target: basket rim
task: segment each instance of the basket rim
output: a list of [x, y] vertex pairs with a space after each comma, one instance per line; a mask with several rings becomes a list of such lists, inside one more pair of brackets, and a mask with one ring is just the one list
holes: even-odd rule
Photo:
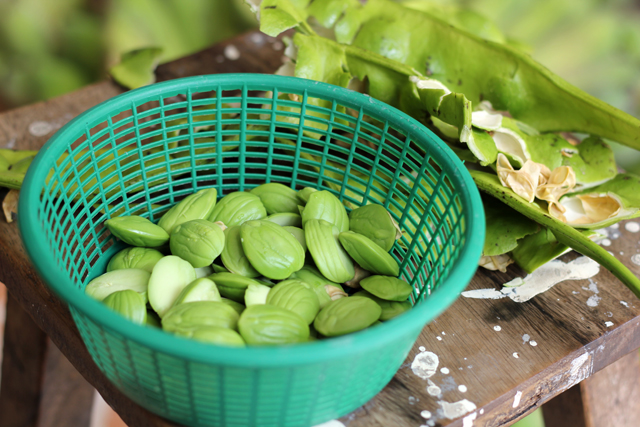
[[[19, 201], [18, 222], [25, 248], [40, 276], [52, 291], [73, 309], [108, 331], [165, 354], [195, 362], [257, 368], [268, 367], [281, 367], [321, 362], [377, 349], [398, 338], [405, 331], [413, 334], [417, 323], [421, 330], [427, 322], [434, 319], [453, 303], [468, 284], [476, 270], [484, 242], [485, 232], [484, 212], [478, 189], [463, 163], [443, 141], [416, 120], [397, 109], [373, 98], [335, 85], [300, 78], [265, 74], [232, 73], [182, 78], [154, 84], [120, 94], [95, 106], [79, 115], [54, 134], [39, 151], [25, 177]], [[310, 96], [330, 96], [342, 105], [359, 110], [378, 119], [382, 118], [408, 134], [414, 142], [427, 145], [432, 156], [438, 160], [460, 197], [467, 227], [465, 233], [466, 242], [447, 277], [435, 291], [413, 309], [374, 328], [331, 339], [287, 346], [237, 348], [217, 346], [177, 337], [158, 329], [133, 324], [75, 287], [72, 282], [50, 256], [51, 250], [42, 237], [37, 213], [40, 195], [50, 167], [67, 147], [66, 141], [96, 124], [134, 105], [181, 93], [215, 90], [211, 85], [225, 86], [224, 90], [240, 89], [250, 86], [249, 90], [269, 90], [276, 87], [305, 92]]]

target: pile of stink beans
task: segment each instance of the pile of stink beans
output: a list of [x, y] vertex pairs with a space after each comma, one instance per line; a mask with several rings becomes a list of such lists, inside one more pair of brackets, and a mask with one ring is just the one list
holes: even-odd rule
[[179, 336], [213, 344], [230, 346], [291, 344], [352, 333], [390, 319], [410, 309], [411, 286], [399, 278], [399, 265], [388, 253], [401, 234], [397, 224], [383, 205], [371, 204], [355, 209], [349, 215], [339, 199], [330, 192], [307, 187], [298, 192], [280, 183], [265, 183], [247, 192], [233, 192], [218, 200], [216, 188], [205, 189], [190, 195], [174, 206], [161, 217], [157, 225], [140, 216], [124, 216], [111, 218], [104, 223], [114, 236], [131, 246], [115, 254], [107, 266], [107, 272], [88, 283], [86, 293], [133, 322], [157, 327]]

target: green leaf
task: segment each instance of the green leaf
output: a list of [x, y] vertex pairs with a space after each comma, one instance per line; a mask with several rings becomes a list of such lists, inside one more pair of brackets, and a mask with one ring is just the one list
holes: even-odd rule
[[518, 241], [527, 236], [537, 232], [538, 226], [535, 222], [531, 220], [519, 213], [490, 198], [485, 198], [483, 201], [485, 211], [486, 225], [486, 236], [483, 251], [483, 256], [495, 256], [507, 253], [515, 249], [518, 245]]
[[112, 67], [109, 72], [115, 81], [126, 88], [133, 89], [154, 83], [155, 79], [154, 71], [160, 60], [163, 49], [158, 47], [149, 47], [135, 50], [122, 54], [120, 63]]
[[559, 242], [570, 247], [580, 253], [591, 258], [609, 270], [629, 288], [636, 296], [640, 297], [640, 281], [625, 265], [599, 245], [595, 243], [582, 233], [574, 228], [552, 217], [548, 213], [535, 203], [527, 203], [508, 188], [502, 186], [497, 176], [484, 172], [471, 170], [470, 173], [480, 190], [496, 198], [512, 208], [550, 230]]
[[570, 250], [568, 246], [558, 242], [554, 234], [546, 228], [542, 228], [541, 230], [520, 240], [516, 248], [514, 248], [510, 255], [513, 260], [524, 270], [528, 273], [531, 273], [539, 267], [554, 259]]
[[281, 33], [296, 26], [301, 25], [301, 30], [312, 33], [314, 33], [306, 23], [307, 15], [306, 8], [310, 0], [263, 0], [260, 6], [260, 29], [263, 33], [275, 37]]

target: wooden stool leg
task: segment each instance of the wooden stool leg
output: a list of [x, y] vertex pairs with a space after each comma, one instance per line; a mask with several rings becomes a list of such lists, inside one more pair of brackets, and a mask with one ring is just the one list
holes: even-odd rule
[[638, 427], [640, 420], [640, 359], [637, 351], [634, 351], [543, 405], [543, 413], [546, 427]]
[[12, 296], [8, 293], [2, 365], [2, 374], [0, 388], [0, 411], [3, 427], [35, 427], [37, 422], [46, 347], [46, 336]]

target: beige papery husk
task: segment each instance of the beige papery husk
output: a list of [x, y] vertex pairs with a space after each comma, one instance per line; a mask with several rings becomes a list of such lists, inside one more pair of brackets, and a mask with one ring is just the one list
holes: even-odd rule
[[507, 272], [507, 267], [515, 261], [507, 254], [502, 254], [495, 256], [482, 256], [479, 261], [479, 266], [489, 270], [498, 270], [502, 272]]
[[502, 185], [511, 189], [517, 194], [529, 202], [533, 202], [539, 185], [546, 183], [551, 174], [549, 170], [545, 165], [534, 162], [530, 160], [526, 161], [520, 170], [515, 170], [511, 165], [507, 157], [503, 154], [499, 153], [497, 159], [497, 173]]

